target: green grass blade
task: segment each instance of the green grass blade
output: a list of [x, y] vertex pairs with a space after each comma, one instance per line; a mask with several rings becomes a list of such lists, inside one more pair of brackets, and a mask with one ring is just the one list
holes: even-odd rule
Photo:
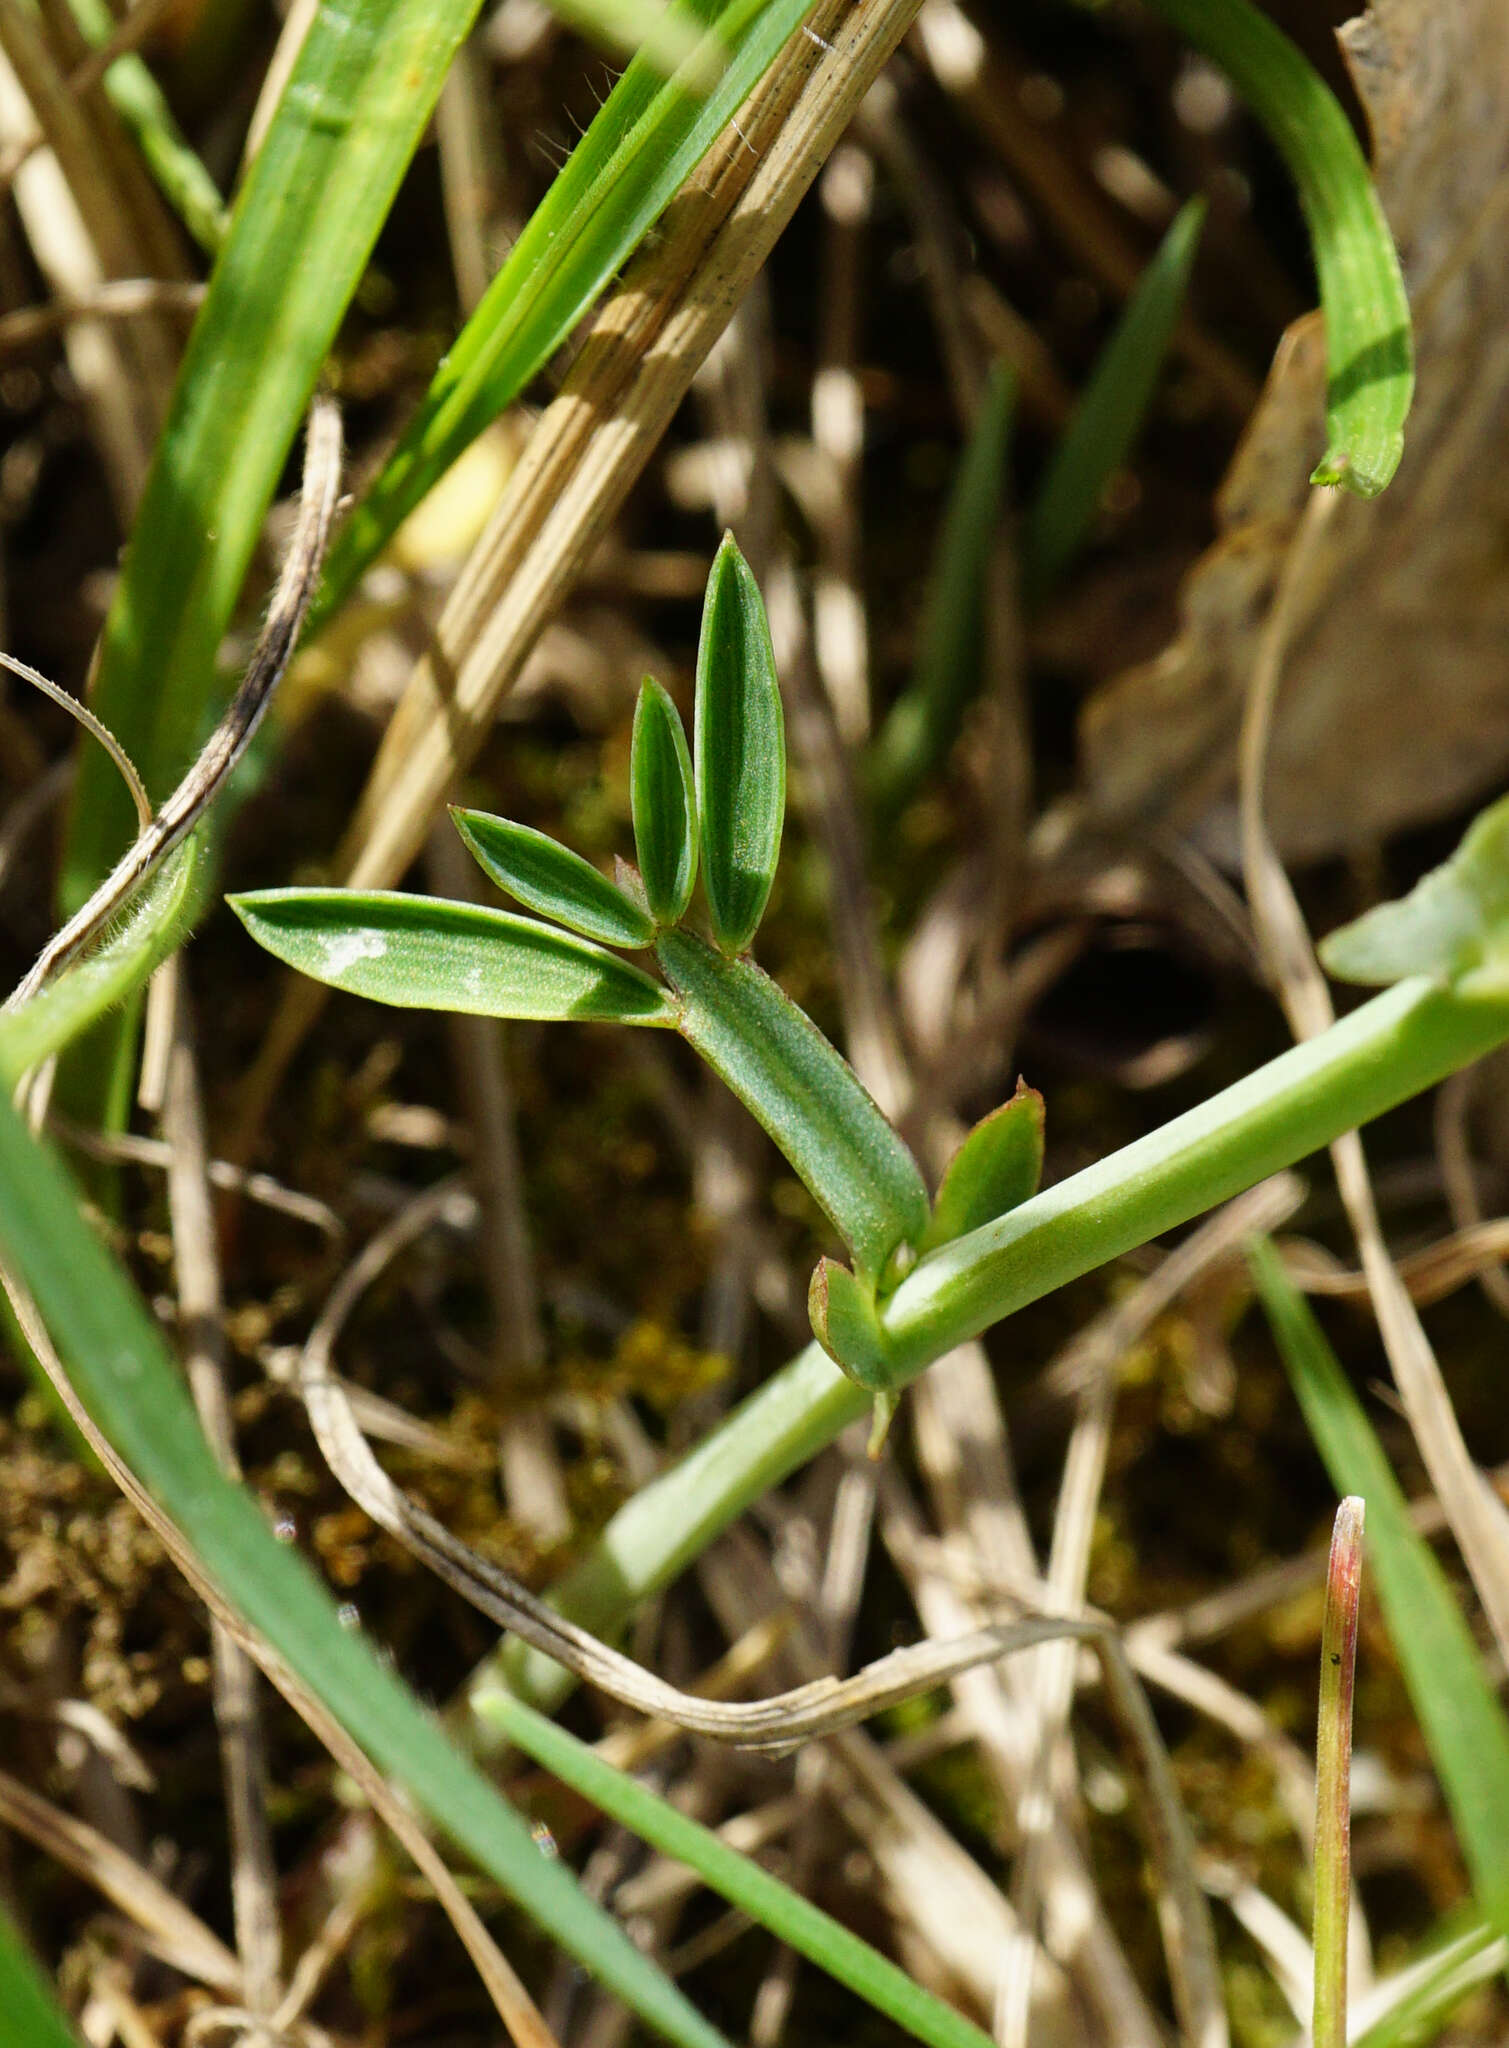
[[1328, 971], [1340, 979], [1382, 986], [1420, 973], [1469, 995], [1502, 996], [1509, 987], [1509, 798], [1480, 813], [1450, 858], [1422, 879], [1406, 898], [1380, 905], [1327, 937], [1319, 954]]
[[856, 1272], [873, 1290], [898, 1247], [919, 1244], [929, 1214], [926, 1190], [912, 1155], [839, 1053], [773, 981], [748, 959], [730, 960], [687, 931], [662, 932], [656, 955], [682, 1002], [677, 1024], [685, 1038], [762, 1124], [818, 1201], [851, 1251]]
[[0, 1905], [0, 2016], [4, 2022], [4, 2038], [8, 2048], [78, 2048], [78, 2040], [55, 2000], [50, 1987], [4, 1907]]
[[1248, 0], [1153, 0], [1154, 6], [1180, 34], [1224, 70], [1267, 130], [1293, 178], [1310, 235], [1326, 327], [1328, 366], [1327, 417], [1328, 448], [1311, 481], [1340, 485], [1367, 499], [1386, 488], [1399, 463], [1414, 384], [1412, 334], [1407, 296], [1392, 236], [1359, 145], [1340, 103], [1298, 49]]
[[49, 1148], [33, 1140], [8, 1102], [0, 1100], [0, 1256], [32, 1295], [84, 1406], [115, 1449], [173, 1521], [227, 1601], [266, 1639], [379, 1766], [532, 1920], [678, 2048], [727, 2048], [721, 2037], [603, 1911], [585, 1897], [568, 1866], [543, 1854], [517, 1812], [453, 1749], [440, 1728], [363, 1637], [342, 1625], [333, 1600], [299, 1555], [278, 1542], [252, 1495], [224, 1476], [202, 1433], [180, 1375], [148, 1310], [123, 1271], [82, 1219], [73, 1187]]
[[1438, 2038], [1443, 2021], [1472, 1990], [1503, 1972], [1507, 1960], [1505, 1939], [1474, 1915], [1463, 1924], [1459, 1923], [1427, 1954], [1377, 1985], [1369, 2000], [1388, 2000], [1384, 2011], [1352, 2039], [1351, 2048], [1421, 2048]]
[[[471, 25], [478, 0], [348, 0], [320, 7], [244, 188], [192, 334], [103, 635], [94, 707], [137, 764], [155, 802], [173, 789], [193, 756], [215, 691], [217, 649], [231, 619], [266, 511], [317, 376], [433, 105], [455, 49]], [[88, 752], [81, 761], [65, 873], [67, 907], [77, 907], [133, 835], [132, 814], [107, 765]]]
[[786, 782], [784, 716], [765, 606], [754, 578], [730, 533], [720, 545], [707, 583], [697, 658], [694, 727], [695, 782], [703, 879], [714, 936], [725, 953], [740, 954], [749, 947], [764, 913], [777, 866], [784, 821]]
[[131, 997], [189, 932], [201, 906], [207, 858], [202, 835], [196, 834], [174, 851], [129, 904], [110, 935], [96, 950], [81, 957], [18, 1009], [0, 1011], [0, 1078], [11, 1089], [27, 1070], [68, 1045], [100, 1017]]
[[1196, 198], [1181, 209], [1137, 285], [1098, 360], [1068, 426], [1055, 449], [1021, 536], [1024, 592], [1031, 600], [1040, 597], [1076, 554], [1095, 515], [1107, 480], [1126, 460], [1144, 420], [1184, 298], [1207, 210], [1205, 200]]
[[663, 1027], [676, 1023], [676, 1012], [664, 989], [636, 967], [591, 943], [547, 924], [483, 906], [392, 892], [286, 888], [250, 893], [226, 899], [254, 939], [282, 962], [332, 987], [397, 1007], [431, 1009], [524, 1020], [603, 1020]]
[[[633, 252], [805, 16], [812, 0], [726, 0], [705, 10], [723, 47], [724, 68], [712, 90], [697, 90], [683, 74], [668, 81], [643, 57], [629, 67], [534, 214], [443, 363], [398, 446], [330, 551], [320, 617], [332, 610], [423, 496], [485, 426], [520, 395]], [[703, 52], [691, 60], [705, 89]]]
[[[128, 132], [132, 135], [153, 178], [200, 248], [213, 257], [218, 253], [226, 232], [230, 213], [206, 167], [184, 137], [152, 72], [134, 50], [117, 58], [104, 75], [103, 88]], [[85, 38], [97, 49], [107, 43], [118, 24], [103, 0], [69, 0], [72, 11]]]
[[946, 754], [957, 733], [966, 706], [979, 687], [983, 669], [984, 576], [1000, 512], [1015, 393], [1014, 377], [1006, 365], [995, 365], [980, 414], [956, 472], [932, 565], [913, 672], [877, 734], [864, 765], [865, 785], [874, 810], [882, 819], [899, 809]]
[[631, 802], [637, 854], [647, 900], [657, 924], [672, 925], [680, 921], [689, 906], [696, 879], [699, 851], [694, 781], [688, 745], [680, 716], [668, 693], [652, 678], [645, 678], [636, 707], [631, 752]]
[[1453, 1818], [1479, 1906], [1499, 1932], [1509, 1934], [1509, 1722], [1486, 1677], [1479, 1652], [1439, 1563], [1409, 1521], [1405, 1498], [1367, 1418], [1313, 1314], [1267, 1243], [1258, 1242], [1248, 1252], [1259, 1293], [1308, 1427], [1338, 1493], [1360, 1495], [1366, 1500], [1368, 1554], [1395, 1652]]
[[517, 1700], [495, 1693], [486, 1709], [499, 1734], [642, 1840], [693, 1869], [710, 1888], [931, 2048], [987, 2048], [987, 2035], [921, 1987], [872, 1948], [748, 1858], [731, 1849], [713, 1833], [592, 1752], [587, 1745]]
[[641, 948], [652, 942], [655, 927], [652, 919], [582, 857], [540, 831], [487, 814], [453, 807], [450, 814], [468, 850], [495, 884], [530, 909], [606, 945]]
[[943, 1175], [922, 1249], [929, 1250], [990, 1222], [1035, 1194], [1041, 1179], [1044, 1151], [1044, 1106], [1042, 1096], [1019, 1080], [1013, 1097], [977, 1123], [965, 1137]]

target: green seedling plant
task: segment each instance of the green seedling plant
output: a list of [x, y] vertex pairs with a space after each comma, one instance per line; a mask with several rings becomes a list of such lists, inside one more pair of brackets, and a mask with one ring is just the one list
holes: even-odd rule
[[[452, 813], [465, 844], [491, 879], [533, 916], [386, 892], [280, 888], [231, 899], [251, 935], [283, 961], [337, 988], [401, 1006], [454, 1009], [515, 1018], [601, 1020], [677, 1030], [761, 1122], [827, 1215], [850, 1255], [848, 1266], [826, 1257], [815, 1271], [808, 1303], [817, 1340], [854, 1383], [874, 1396], [877, 1450], [895, 1403], [896, 1377], [880, 1312], [918, 1255], [987, 1222], [1034, 1191], [1041, 1165], [1041, 1104], [1027, 1091], [983, 1122], [964, 1143], [933, 1205], [916, 1160], [837, 1050], [749, 956], [775, 877], [784, 823], [786, 772], [783, 708], [764, 605], [750, 569], [729, 535], [717, 553], [707, 584], [697, 662], [693, 750], [671, 697], [651, 678], [636, 705], [630, 771], [637, 868], [623, 866], [616, 882], [543, 833], [472, 809]], [[620, 954], [649, 953], [659, 979]], [[702, 915], [692, 915], [699, 876]]]

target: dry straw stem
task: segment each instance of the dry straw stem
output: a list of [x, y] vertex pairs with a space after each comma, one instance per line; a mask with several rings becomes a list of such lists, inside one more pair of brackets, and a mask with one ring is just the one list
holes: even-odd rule
[[[1383, 1342], [1411, 1431], [1488, 1618], [1501, 1656], [1509, 1657], [1509, 1515], [1470, 1456], [1440, 1369], [1415, 1307], [1385, 1244], [1360, 1136], [1354, 1129], [1330, 1147], [1339, 1188], [1358, 1246]], [[1267, 831], [1263, 810], [1264, 778], [1279, 684], [1296, 623], [1307, 615], [1326, 560], [1322, 537], [1340, 502], [1336, 493], [1316, 493], [1285, 563], [1254, 662], [1242, 729], [1240, 760], [1241, 832], [1244, 879], [1265, 964], [1298, 1041], [1314, 1036], [1334, 1023], [1335, 1011], [1296, 898]]]
[[[393, 884], [420, 849], [432, 813], [475, 753], [542, 629], [553, 618], [646, 462], [699, 368], [870, 86], [916, 14], [917, 0], [821, 0], [806, 26], [793, 37], [743, 111], [715, 169], [694, 176], [668, 211], [658, 241], [636, 261], [595, 321], [559, 397], [543, 415], [489, 525], [474, 549], [438, 622], [434, 650], [417, 664], [390, 724], [337, 865], [345, 880], [363, 889]], [[241, 1124], [242, 1147], [251, 1140], [291, 1054], [325, 1001], [322, 987], [292, 982], [249, 1083]]]

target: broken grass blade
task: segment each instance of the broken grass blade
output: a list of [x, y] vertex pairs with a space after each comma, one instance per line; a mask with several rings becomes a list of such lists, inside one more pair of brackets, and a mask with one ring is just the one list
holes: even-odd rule
[[1184, 299], [1207, 210], [1205, 200], [1196, 197], [1182, 207], [1126, 305], [1055, 450], [1024, 525], [1022, 540], [1022, 575], [1027, 598], [1038, 598], [1070, 562], [1094, 519], [1108, 478], [1125, 462], [1144, 420]]
[[699, 857], [695, 788], [689, 749], [679, 712], [663, 686], [648, 676], [641, 687], [634, 718], [630, 770], [632, 815], [640, 872], [651, 913], [658, 924], [675, 925], [685, 915], [694, 889]]
[[988, 2048], [989, 2037], [817, 1907], [651, 1791], [597, 1755], [579, 1739], [500, 1690], [489, 1697], [488, 1712], [501, 1734], [545, 1769], [642, 1840], [695, 1871], [711, 1889], [930, 2048]]
[[452, 807], [451, 817], [467, 848], [494, 884], [530, 909], [602, 944], [641, 949], [653, 940], [654, 924], [647, 915], [583, 857], [543, 833], [526, 826], [485, 813]]
[[138, 1480], [158, 1501], [223, 1597], [274, 1649], [305, 1689], [323, 1703], [374, 1762], [538, 1926], [677, 2048], [729, 2048], [727, 2043], [605, 1911], [585, 1896], [568, 1864], [545, 1856], [516, 1810], [453, 1748], [433, 1715], [418, 1702], [363, 1635], [345, 1626], [332, 1597], [296, 1551], [278, 1541], [252, 1491], [225, 1477], [204, 1435], [178, 1367], [141, 1295], [80, 1214], [78, 1194], [50, 1147], [33, 1140], [9, 1102], [0, 1097], [0, 1259], [33, 1298], [84, 1408]]
[[1013, 1097], [981, 1120], [967, 1134], [945, 1170], [921, 1249], [925, 1252], [990, 1222], [1036, 1194], [1041, 1177], [1044, 1152], [1044, 1105], [1041, 1095], [1019, 1080]]
[[656, 944], [657, 957], [681, 1000], [677, 1024], [684, 1037], [762, 1124], [829, 1217], [851, 1252], [856, 1273], [873, 1291], [898, 1248], [919, 1243], [929, 1215], [926, 1190], [913, 1156], [839, 1053], [773, 981], [748, 959], [729, 960], [690, 932], [663, 932]]
[[1328, 1567], [1322, 1634], [1317, 1745], [1313, 1939], [1314, 1959], [1313, 2048], [1346, 2048], [1348, 1931], [1350, 1904], [1350, 1777], [1353, 1707], [1365, 1506], [1361, 1497], [1349, 1496], [1342, 1500], [1335, 1520]]
[[1479, 1906], [1500, 1933], [1509, 1934], [1509, 1722], [1485, 1675], [1481, 1656], [1441, 1566], [1410, 1521], [1404, 1496], [1365, 1413], [1313, 1314], [1266, 1240], [1249, 1248], [1249, 1259], [1268, 1320], [1314, 1442], [1338, 1493], [1358, 1493], [1368, 1501], [1368, 1555], [1391, 1640], [1453, 1819]]
[[252, 893], [226, 899], [254, 939], [282, 962], [332, 987], [397, 1007], [431, 1009], [524, 1020], [604, 1020], [639, 1025], [670, 1026], [677, 1017], [664, 989], [631, 964], [585, 940], [543, 923], [491, 908], [394, 892], [285, 888]]
[[911, 679], [888, 713], [864, 763], [864, 781], [873, 809], [882, 820], [902, 807], [953, 745], [967, 704], [979, 688], [983, 673], [985, 572], [1000, 513], [1015, 393], [1014, 375], [1003, 362], [994, 366], [979, 415], [957, 468], [932, 564]]
[[694, 727], [695, 779], [704, 888], [715, 938], [726, 954], [741, 954], [749, 947], [764, 912], [776, 870], [784, 822], [786, 779], [784, 716], [765, 606], [752, 573], [729, 533], [716, 554], [706, 588], [697, 659]]
[[1408, 300], [1393, 239], [1361, 149], [1340, 103], [1296, 46], [1248, 0], [1152, 0], [1155, 7], [1181, 35], [1224, 71], [1263, 124], [1293, 177], [1309, 231], [1325, 319], [1328, 369], [1327, 414], [1328, 448], [1311, 481], [1342, 486], [1366, 499], [1387, 487], [1403, 452], [1403, 430], [1413, 394], [1413, 345]]
[[809, 10], [812, 0], [730, 0], [702, 11], [721, 44], [722, 75], [706, 96], [682, 78], [667, 80], [643, 57], [631, 64], [520, 235], [504, 264], [432, 379], [429, 389], [384, 468], [337, 538], [327, 565], [321, 620], [342, 600], [408, 514], [484, 427], [520, 395], [623, 265], [729, 122]]

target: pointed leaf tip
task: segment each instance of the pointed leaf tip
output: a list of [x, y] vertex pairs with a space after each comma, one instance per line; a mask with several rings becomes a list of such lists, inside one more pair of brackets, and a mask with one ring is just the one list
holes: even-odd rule
[[254, 939], [280, 960], [326, 985], [394, 1006], [537, 1020], [599, 1020], [662, 1026], [674, 1025], [677, 1011], [666, 990], [637, 968], [592, 943], [544, 923], [491, 908], [393, 892], [288, 888], [230, 897], [228, 901]]
[[651, 944], [655, 929], [650, 917], [584, 858], [535, 829], [475, 810], [451, 807], [452, 820], [472, 856], [496, 885], [528, 908], [600, 943], [639, 949]]
[[766, 907], [778, 859], [784, 817], [786, 772], [783, 710], [765, 607], [752, 573], [730, 534], [724, 537], [708, 579], [697, 662], [695, 732], [695, 777], [705, 889], [714, 933], [724, 953], [741, 954], [750, 944]]
[[1027, 1200], [1037, 1191], [1043, 1165], [1044, 1109], [1042, 1096], [1019, 1080], [1013, 1097], [988, 1115], [967, 1134], [945, 1171], [921, 1250], [928, 1251], [987, 1224]]
[[636, 847], [648, 906], [657, 925], [676, 925], [685, 914], [694, 888], [698, 862], [698, 826], [693, 771], [682, 720], [671, 697], [655, 679], [646, 676], [636, 705], [631, 751], [631, 800]]

